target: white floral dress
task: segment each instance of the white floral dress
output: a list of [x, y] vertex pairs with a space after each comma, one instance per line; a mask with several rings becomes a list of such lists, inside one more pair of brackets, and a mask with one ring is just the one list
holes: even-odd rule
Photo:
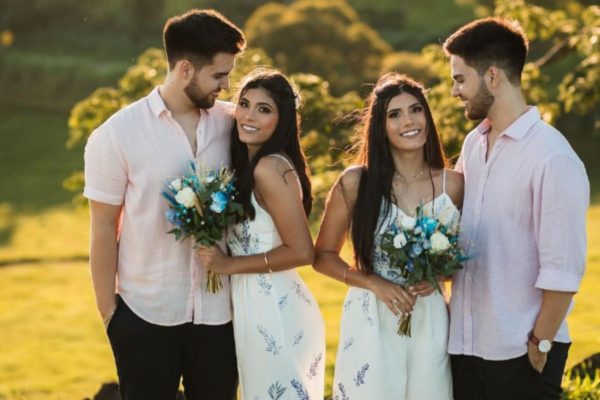
[[[340, 336], [335, 366], [333, 400], [452, 400], [452, 384], [449, 357], [447, 353], [448, 328], [449, 322], [447, 307], [443, 296], [437, 293], [417, 299], [412, 315], [411, 338], [397, 335], [398, 319], [370, 290], [352, 287], [348, 291], [343, 307]], [[398, 283], [403, 282], [397, 271], [390, 269], [388, 258], [379, 246], [381, 236], [396, 217], [411, 218], [393, 204], [390, 214], [384, 221], [376, 238], [373, 263], [375, 273], [388, 280]], [[425, 215], [432, 215], [454, 226], [458, 226], [460, 214], [445, 190], [445, 172], [443, 193], [423, 207]]]
[[[325, 340], [324, 322], [317, 303], [295, 269], [278, 272], [255, 274], [240, 274], [231, 276], [234, 333], [242, 400], [318, 400], [322, 400], [324, 396]], [[261, 254], [278, 246], [282, 243], [271, 216], [260, 206], [252, 193], [251, 201], [256, 211], [255, 220], [245, 220], [229, 229], [228, 244], [233, 256]]]

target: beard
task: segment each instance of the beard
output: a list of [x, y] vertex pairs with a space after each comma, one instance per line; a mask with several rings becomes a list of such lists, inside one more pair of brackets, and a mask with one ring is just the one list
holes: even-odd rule
[[203, 93], [200, 89], [196, 86], [194, 81], [192, 81], [184, 88], [184, 92], [185, 92], [189, 99], [197, 108], [204, 109], [208, 109], [214, 106], [216, 100], [216, 96], [213, 97], [212, 92], [208, 94]]
[[465, 115], [471, 120], [481, 120], [487, 117], [490, 109], [494, 102], [495, 98], [485, 85], [484, 81], [482, 80], [479, 88], [476, 94], [469, 100], [467, 105], [465, 108]]

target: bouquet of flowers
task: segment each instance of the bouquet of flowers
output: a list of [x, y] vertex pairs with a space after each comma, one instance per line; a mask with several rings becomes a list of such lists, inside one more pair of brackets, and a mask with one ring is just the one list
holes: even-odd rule
[[[430, 282], [441, 294], [442, 290], [438, 281], [439, 277], [451, 277], [457, 270], [462, 268], [462, 262], [468, 259], [458, 243], [458, 228], [442, 224], [438, 219], [424, 215], [422, 207], [417, 207], [415, 218], [404, 216], [394, 221], [382, 236], [381, 248], [388, 256], [390, 263], [390, 267], [396, 269], [404, 280], [407, 287], [424, 280]], [[411, 314], [405, 314], [400, 317], [398, 329], [398, 335], [410, 337], [411, 323]]]
[[[172, 180], [161, 194], [169, 202], [169, 209], [166, 214], [168, 221], [176, 227], [167, 233], [175, 235], [175, 240], [182, 240], [190, 236], [194, 238], [196, 244], [211, 246], [222, 239], [225, 228], [244, 214], [242, 205], [234, 201], [235, 197], [234, 175], [232, 171], [223, 166], [217, 170], [213, 170], [206, 168], [198, 168], [195, 163], [191, 162], [191, 174]], [[215, 293], [223, 286], [217, 273], [208, 270], [206, 290], [211, 293]]]

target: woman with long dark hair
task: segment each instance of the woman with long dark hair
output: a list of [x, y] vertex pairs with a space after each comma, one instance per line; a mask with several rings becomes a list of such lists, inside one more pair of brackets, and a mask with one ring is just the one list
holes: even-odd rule
[[[425, 213], [457, 226], [463, 190], [462, 175], [446, 169], [446, 161], [422, 85], [406, 76], [390, 72], [379, 79], [370, 95], [360, 123], [360, 148], [357, 165], [344, 171], [330, 192], [316, 246], [315, 269], [350, 286], [344, 305], [334, 379], [334, 398], [415, 400], [445, 400], [453, 398], [449, 360], [447, 355], [448, 315], [444, 297], [425, 281], [407, 289], [396, 270], [391, 268], [385, 252], [380, 248], [381, 236], [395, 220], [413, 226], [416, 207], [422, 206]], [[412, 312], [411, 337], [400, 336], [397, 332], [400, 314]], [[340, 252], [349, 232], [354, 250], [354, 263], [348, 264], [340, 256]]]
[[296, 267], [313, 263], [314, 249], [307, 220], [312, 205], [311, 186], [299, 140], [298, 96], [289, 81], [278, 71], [261, 69], [250, 74], [243, 83], [239, 93], [231, 139], [231, 155], [239, 192], [238, 200], [244, 207], [244, 218], [229, 230], [227, 242], [232, 256], [226, 256], [218, 247], [202, 248], [199, 252], [204, 265], [212, 271], [231, 276], [231, 287], [234, 312], [233, 321], [242, 399], [268, 398], [285, 399], [309, 398], [322, 399], [324, 390], [325, 341], [323, 320], [317, 303], [296, 271]]

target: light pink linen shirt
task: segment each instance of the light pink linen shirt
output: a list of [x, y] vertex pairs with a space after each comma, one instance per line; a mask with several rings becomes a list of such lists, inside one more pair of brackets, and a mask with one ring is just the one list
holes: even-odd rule
[[[487, 134], [491, 126], [487, 119], [466, 137], [456, 169], [465, 175], [465, 194], [461, 224], [461, 240], [471, 258], [453, 279], [450, 306], [451, 321], [448, 352], [452, 354], [474, 355], [489, 360], [503, 360], [515, 358], [527, 352], [528, 335], [533, 328], [541, 306], [542, 290], [576, 292], [584, 273], [586, 252], [586, 211], [589, 204], [589, 184], [584, 166], [562, 134], [542, 120], [536, 107], [531, 107], [498, 137], [487, 162]], [[566, 321], [563, 321], [555, 339], [559, 342], [570, 342]]]
[[205, 292], [206, 271], [200, 264], [191, 239], [180, 242], [166, 232], [173, 228], [166, 219], [167, 201], [159, 194], [170, 180], [190, 172], [190, 160], [195, 159], [208, 166], [215, 167], [229, 163], [230, 130], [232, 125], [231, 104], [219, 101], [210, 110], [202, 110], [196, 132], [197, 154], [193, 155], [191, 146], [182, 128], [172, 117], [159, 93], [159, 88], [155, 88], [149, 95], [119, 111], [92, 133], [85, 148], [85, 180], [84, 197], [99, 202], [114, 205], [123, 205], [118, 251], [117, 291], [128, 306], [141, 318], [151, 323], [167, 326], [189, 323], [214, 325], [223, 324], [231, 321], [230, 287], [228, 277], [221, 276], [223, 288], [215, 294]]

